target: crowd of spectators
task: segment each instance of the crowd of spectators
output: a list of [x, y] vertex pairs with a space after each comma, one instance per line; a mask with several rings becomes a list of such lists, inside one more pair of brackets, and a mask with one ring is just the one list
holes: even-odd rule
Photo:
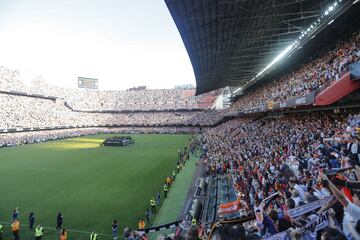
[[30, 131], [24, 132], [4, 133], [0, 133], [0, 147], [9, 147], [21, 145], [26, 144], [37, 143], [62, 139], [77, 137], [100, 134], [127, 134], [131, 133], [150, 134], [188, 134], [199, 133], [200, 129], [196, 127], [130, 127], [108, 128], [97, 128], [78, 128], [66, 129], [50, 130]]
[[301, 66], [296, 70], [287, 75], [273, 81], [264, 84], [254, 91], [250, 91], [238, 100], [232, 107], [232, 109], [245, 110], [265, 105], [270, 102], [283, 102], [291, 98], [306, 95], [322, 87], [328, 86], [333, 82], [340, 79], [343, 74], [348, 71], [349, 64], [360, 61], [360, 33], [358, 32], [353, 34], [349, 40], [339, 42], [334, 49], [308, 63]]
[[[112, 126], [120, 126], [130, 130], [135, 128], [144, 132], [190, 132], [194, 132], [200, 126], [206, 127], [217, 123], [221, 118], [221, 114], [216, 111], [205, 110], [204, 104], [201, 105], [201, 97], [194, 97], [195, 89], [171, 89], [149, 90], [145, 88], [125, 91], [102, 91], [87, 89], [67, 89], [46, 84], [41, 78], [34, 79], [30, 85], [25, 84], [21, 81], [19, 72], [0, 67], [0, 132], [6, 129], [41, 128], [49, 128], [83, 126], [101, 127]], [[64, 130], [6, 134], [0, 140], [0, 145], [41, 141], [48, 139], [76, 136], [83, 134], [91, 134], [92, 129], [73, 132]], [[208, 104], [208, 97], [203, 99]], [[160, 126], [164, 128], [155, 128]]]
[[[126, 125], [147, 126], [180, 125], [189, 125], [193, 126], [204, 125], [210, 125], [218, 119], [212, 114], [213, 112], [207, 114], [203, 111], [169, 111], [129, 112], [86, 112], [74, 111], [66, 106], [64, 101], [60, 99], [54, 100], [42, 98], [8, 94], [6, 93], [0, 93], [0, 129], [17, 128], [51, 127], [61, 126], [92, 125], [96, 126], [115, 125], [128, 126]], [[203, 117], [204, 112], [207, 116], [212, 116], [211, 118]]]
[[[360, 193], [355, 189], [360, 189], [360, 147], [359, 142], [360, 114], [345, 115], [328, 112], [289, 114], [279, 117], [259, 118], [243, 117], [228, 121], [203, 133], [203, 141], [207, 154], [205, 162], [207, 174], [225, 174], [231, 179], [236, 192], [241, 215], [255, 214], [255, 221], [240, 233], [253, 232], [259, 237], [266, 238], [285, 232], [292, 238], [303, 237], [307, 239], [315, 239], [320, 236], [336, 235], [338, 239], [358, 239], [360, 232]], [[198, 110], [199, 98], [194, 96], [193, 90], [176, 89], [158, 90], [139, 89], [126, 91], [102, 91], [82, 89], [67, 89], [48, 85], [40, 79], [35, 79], [29, 87], [18, 80], [19, 73], [0, 66], [0, 129], [95, 126], [90, 128], [77, 128], [9, 133], [0, 133], [0, 146], [12, 146], [103, 133], [195, 133], [200, 131], [200, 127], [209, 127], [221, 121], [224, 116], [222, 112]], [[296, 71], [247, 93], [232, 106], [231, 110], [245, 110], [265, 105], [271, 102], [282, 102], [294, 97], [303, 96], [337, 81], [347, 71], [350, 64], [360, 60], [360, 33], [354, 33], [348, 41], [338, 43], [335, 49], [300, 67]], [[330, 200], [307, 213], [296, 216], [289, 213], [293, 209], [322, 200]], [[320, 216], [326, 216], [328, 228], [310, 227]], [[9, 93], [14, 91], [55, 97], [54, 99]], [[109, 125], [122, 127], [107, 128]]]
[[87, 111], [116, 111], [153, 110], [195, 109], [203, 108], [201, 104], [202, 97], [195, 96], [195, 89], [183, 89], [179, 88], [173, 89], [142, 89], [123, 91], [105, 91], [90, 89], [80, 89], [66, 88], [48, 85], [45, 81], [40, 78], [33, 79], [29, 85], [24, 84], [20, 79], [20, 72], [8, 69], [4, 67], [0, 66], [0, 91], [17, 91], [54, 97], [62, 99], [68, 103], [74, 110]]
[[[293, 114], [278, 118], [259, 119], [249, 118], [241, 118], [229, 121], [217, 127], [207, 130], [204, 134], [204, 148], [208, 150], [205, 162], [209, 174], [225, 174], [232, 179], [233, 186], [236, 191], [242, 215], [255, 214], [256, 220], [247, 226], [249, 232], [255, 232], [258, 237], [264, 238], [285, 232], [293, 239], [317, 239], [322, 234], [324, 239], [359, 239], [358, 225], [360, 227], [360, 194], [357, 190], [360, 184], [360, 171], [359, 164], [360, 150], [358, 133], [360, 124], [360, 114], [346, 115], [321, 112], [323, 113]], [[330, 199], [328, 204], [320, 204], [314, 210], [296, 217], [290, 214], [290, 210], [320, 200], [324, 200], [334, 195], [333, 201]], [[327, 228], [320, 229], [308, 226], [326, 214], [328, 221]], [[248, 239], [244, 236], [238, 236], [234, 239]], [[329, 238], [330, 234], [337, 237]]]

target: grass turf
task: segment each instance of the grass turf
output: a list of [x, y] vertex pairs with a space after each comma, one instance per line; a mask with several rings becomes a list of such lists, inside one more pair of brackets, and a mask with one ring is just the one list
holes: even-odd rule
[[[189, 135], [131, 135], [135, 140], [135, 144], [125, 147], [100, 147], [99, 145], [108, 135], [98, 135], [37, 144], [28, 145], [12, 148], [0, 149], [0, 220], [5, 228], [3, 236], [7, 239], [11, 234], [9, 224], [11, 217], [12, 211], [16, 206], [20, 206], [21, 237], [28, 239], [32, 234], [27, 228], [27, 217], [32, 210], [35, 214], [35, 224], [40, 223], [45, 226], [56, 227], [56, 216], [59, 211], [64, 215], [64, 228], [78, 230], [68, 232], [69, 239], [88, 239], [89, 235], [85, 233], [94, 230], [103, 234], [100, 239], [111, 239], [111, 223], [114, 218], [118, 220], [120, 233], [125, 226], [137, 227], [138, 219], [143, 218], [151, 196], [155, 196], [155, 192], [162, 189], [162, 184], [166, 176], [170, 174], [176, 165], [177, 153], [178, 148], [183, 147], [188, 143]], [[57, 235], [54, 230], [49, 228], [43, 239], [58, 239]]]
[[[156, 216], [154, 223], [155, 226], [164, 224], [172, 222], [177, 220], [180, 213], [187, 197], [188, 192], [193, 179], [194, 174], [196, 169], [196, 164], [199, 156], [192, 155], [189, 160], [185, 165], [181, 172], [177, 175], [175, 181], [172, 185], [169, 192], [168, 197], [164, 200], [159, 212]], [[162, 234], [169, 234], [175, 230], [173, 229], [168, 229], [150, 235], [150, 240], [156, 240], [158, 235]]]

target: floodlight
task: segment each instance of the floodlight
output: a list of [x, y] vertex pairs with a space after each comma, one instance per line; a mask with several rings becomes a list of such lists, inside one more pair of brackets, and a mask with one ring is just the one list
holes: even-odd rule
[[242, 87], [240, 87], [234, 91], [234, 93], [238, 93], [237, 92], [242, 90]]
[[287, 48], [278, 55], [276, 56], [274, 60], [261, 71], [256, 75], [256, 77], [260, 76], [263, 73], [268, 69], [282, 58], [283, 58], [285, 54], [289, 52], [293, 47], [293, 45], [289, 45]]

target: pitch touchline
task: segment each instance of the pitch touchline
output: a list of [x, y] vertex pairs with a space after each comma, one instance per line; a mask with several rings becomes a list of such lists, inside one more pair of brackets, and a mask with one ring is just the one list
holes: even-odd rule
[[[66, 230], [70, 232], [74, 232], [86, 234], [91, 234], [92, 232], [85, 231], [73, 229], [67, 228]], [[56, 228], [47, 226], [43, 226], [41, 225], [44, 229], [48, 229], [57, 231]], [[96, 232], [98, 235], [109, 236], [113, 236], [110, 234], [100, 233]], [[0, 223], [5, 224], [9, 224], [9, 225], [13, 223], [8, 222], [4, 222], [0, 221]]]

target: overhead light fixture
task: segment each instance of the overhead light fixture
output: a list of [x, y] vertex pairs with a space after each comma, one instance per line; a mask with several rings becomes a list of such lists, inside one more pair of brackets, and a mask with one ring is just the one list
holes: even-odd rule
[[237, 92], [242, 90], [242, 87], [240, 87], [234, 91], [234, 93], [238, 93]]
[[274, 58], [274, 60], [261, 71], [256, 75], [256, 77], [260, 76], [263, 73], [277, 62], [284, 57], [284, 55], [288, 53], [293, 47], [293, 45], [289, 45], [287, 48]]
[[[289, 57], [292, 53], [290, 51], [293, 49], [300, 49], [302, 48], [302, 44], [298, 44], [303, 41], [302, 39], [306, 37], [311, 37], [311, 39], [315, 37], [317, 35], [316, 34], [311, 36], [311, 35], [315, 31], [313, 29], [320, 25], [321, 20], [328, 17], [329, 13], [331, 12], [335, 9], [342, 0], [335, 0], [332, 5], [330, 5], [326, 11], [325, 10], [324, 14], [319, 17], [305, 30], [301, 31], [300, 35], [298, 36], [297, 40], [293, 41], [290, 45], [279, 54], [262, 70], [252, 79], [244, 85], [250, 84], [249, 83], [254, 80], [265, 72], [277, 62], [281, 60], [285, 55], [290, 52], [287, 56]], [[328, 26], [329, 25], [334, 22], [334, 18], [332, 20], [328, 22]], [[360, 1], [360, 0], [356, 0], [352, 3], [354, 4]], [[241, 89], [237, 89], [235, 92], [240, 90]]]

